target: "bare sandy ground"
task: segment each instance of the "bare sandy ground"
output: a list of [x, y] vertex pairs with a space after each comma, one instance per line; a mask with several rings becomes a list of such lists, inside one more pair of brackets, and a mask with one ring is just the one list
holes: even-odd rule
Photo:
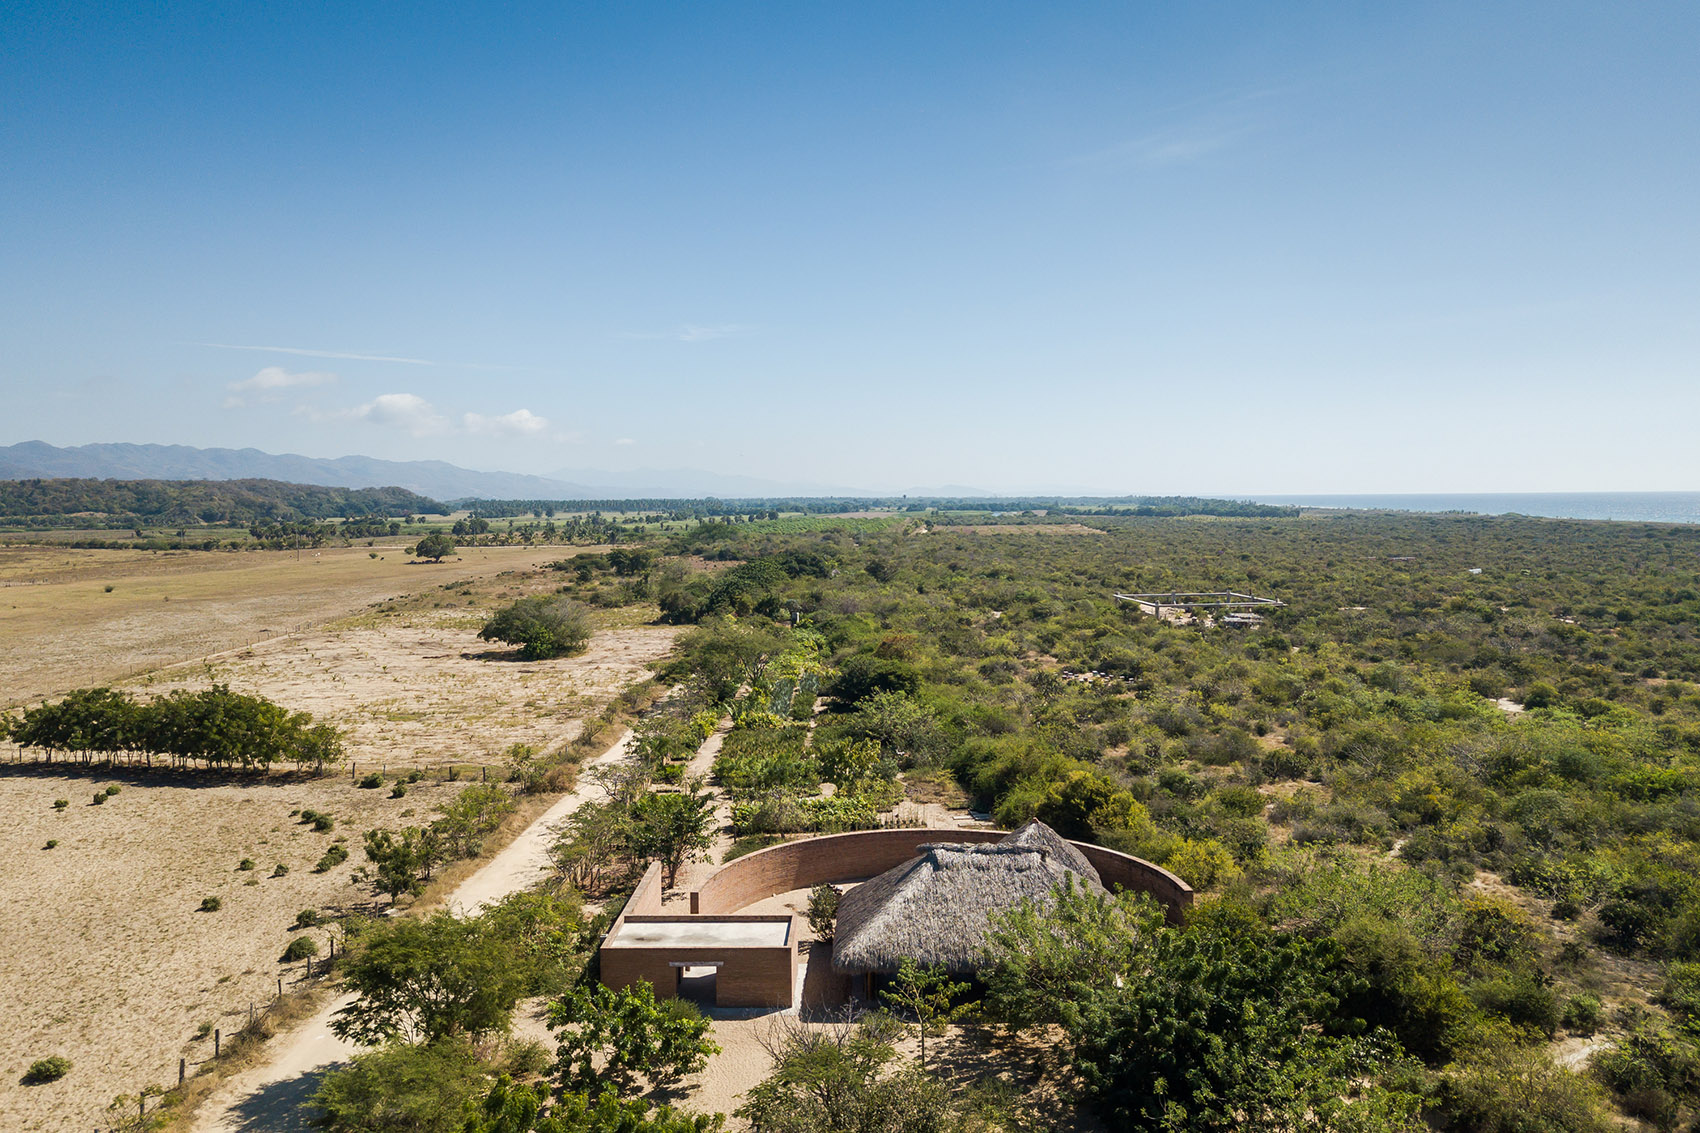
[[[333, 1014], [353, 998], [342, 995], [293, 1032], [274, 1039], [272, 1056], [265, 1064], [225, 1081], [202, 1107], [194, 1128], [202, 1133], [243, 1133], [311, 1128], [309, 1099], [328, 1069], [360, 1052], [359, 1045], [338, 1038], [329, 1030]], [[450, 894], [445, 907], [464, 916], [544, 880], [551, 870], [548, 850], [556, 826], [587, 800], [601, 795], [588, 779], [578, 789], [562, 797], [519, 836]], [[627, 757], [632, 733], [628, 730], [612, 748], [591, 765], [606, 763]]]
[[513, 743], [525, 743], [547, 751], [575, 737], [583, 719], [623, 689], [649, 676], [649, 665], [667, 654], [677, 633], [676, 627], [633, 625], [599, 629], [583, 655], [540, 662], [508, 661], [506, 648], [478, 640], [476, 633], [489, 609], [429, 610], [363, 616], [229, 654], [208, 665], [188, 666], [127, 684], [140, 694], [155, 695], [177, 687], [199, 688], [214, 679], [326, 720], [343, 729], [357, 770], [472, 763], [496, 763]]
[[[276, 995], [281, 955], [297, 911], [371, 901], [350, 879], [364, 829], [425, 821], [461, 787], [424, 780], [396, 800], [385, 790], [358, 790], [346, 775], [304, 782], [136, 772], [76, 774], [71, 767], [0, 769], [0, 808], [12, 818], [0, 832], [0, 1006], [9, 1024], [0, 1040], [0, 1130], [88, 1129], [101, 1120], [114, 1095], [174, 1083], [179, 1055], [195, 1065], [211, 1056], [211, 1040], [193, 1037], [203, 1022], [231, 1034]], [[554, 577], [533, 567], [571, 552], [564, 547], [478, 549], [440, 565], [408, 565], [397, 547], [293, 553], [165, 554], [0, 548], [0, 699], [16, 706], [89, 684], [118, 680], [142, 695], [219, 680], [333, 721], [349, 732], [349, 757], [360, 770], [492, 761], [516, 741], [551, 750], [570, 740], [587, 718], [670, 649], [674, 630], [642, 626], [642, 613], [597, 611], [599, 631], [586, 655], [533, 665], [491, 658], [475, 629], [497, 603], [554, 586]], [[25, 1088], [17, 1081], [32, 1060], [54, 1054], [70, 1057], [74, 1070], [59, 1083]], [[311, 868], [337, 836], [349, 839], [351, 860], [322, 875]], [[289, 816], [303, 806], [335, 814], [337, 830], [318, 835]], [[123, 792], [99, 807], [89, 804], [94, 791], [115, 780]], [[196, 912], [203, 896], [224, 901], [218, 913]]]
[[[361, 855], [321, 875], [311, 870], [335, 838], [346, 836], [355, 847], [369, 826], [405, 824], [404, 810], [426, 815], [460, 787], [419, 784], [402, 800], [334, 778], [298, 783], [239, 783], [165, 774], [94, 778], [7, 767], [0, 781], [0, 909], [0, 1064], [0, 1130], [91, 1129], [115, 1094], [134, 1094], [146, 1084], [174, 1084], [180, 1055], [193, 1066], [212, 1055], [212, 1039], [193, 1039], [203, 1022], [232, 1034], [245, 1023], [250, 1002], [263, 1008], [275, 996], [280, 975], [289, 986], [303, 966], [278, 963], [297, 911], [364, 903], [371, 898], [349, 878]], [[24, 1088], [18, 1081], [31, 1061], [56, 1053], [72, 1059], [73, 1071], [57, 1083]], [[337, 829], [321, 835], [289, 815], [304, 806], [334, 814]], [[123, 783], [121, 793], [99, 806], [90, 805], [94, 792], [112, 782]], [[220, 912], [197, 912], [203, 896], [221, 897]], [[309, 930], [322, 952], [327, 948], [326, 930]], [[56, 797], [71, 800], [63, 813], [52, 808]], [[286, 877], [271, 876], [279, 863], [290, 868]], [[237, 869], [244, 857], [256, 863], [252, 871]]]
[[469, 549], [439, 564], [411, 563], [399, 545], [292, 552], [152, 552], [0, 547], [0, 639], [9, 644], [0, 654], [0, 706], [28, 704], [73, 688], [115, 681], [143, 672], [200, 658], [337, 619], [368, 606], [451, 582], [496, 576], [503, 571], [529, 569], [587, 548], [527, 547]]

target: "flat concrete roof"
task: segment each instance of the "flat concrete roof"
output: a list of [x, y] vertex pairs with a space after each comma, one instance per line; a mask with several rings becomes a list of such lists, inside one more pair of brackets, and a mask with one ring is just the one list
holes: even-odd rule
[[790, 920], [728, 922], [686, 917], [678, 920], [659, 922], [624, 922], [618, 931], [604, 941], [603, 947], [641, 948], [784, 947], [789, 944]]

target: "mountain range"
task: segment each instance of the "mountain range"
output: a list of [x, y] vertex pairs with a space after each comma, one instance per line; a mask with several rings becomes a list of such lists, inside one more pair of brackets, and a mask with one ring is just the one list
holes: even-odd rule
[[36, 440], [0, 447], [0, 479], [65, 478], [200, 480], [269, 479], [292, 483], [347, 488], [398, 487], [437, 499], [576, 499], [825, 496], [864, 496], [873, 494], [861, 489], [680, 469], [619, 472], [564, 470], [553, 477], [467, 469], [442, 461], [392, 461], [362, 456], [316, 458], [293, 454], [270, 454], [257, 449], [200, 448], [180, 445], [105, 443], [60, 447]]

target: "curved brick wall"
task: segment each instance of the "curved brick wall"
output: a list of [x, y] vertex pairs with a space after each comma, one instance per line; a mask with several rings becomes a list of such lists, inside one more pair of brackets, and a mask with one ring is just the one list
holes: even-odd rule
[[[937, 842], [996, 842], [1008, 834], [1002, 831], [905, 828], [837, 834], [779, 844], [749, 854], [725, 865], [691, 896], [691, 912], [702, 914], [730, 914], [775, 894], [825, 883], [836, 884], [873, 877], [913, 857], [922, 844]], [[1150, 893], [1166, 910], [1171, 919], [1177, 919], [1193, 903], [1193, 890], [1177, 876], [1149, 862], [1099, 846], [1074, 842], [1101, 876], [1106, 886]]]

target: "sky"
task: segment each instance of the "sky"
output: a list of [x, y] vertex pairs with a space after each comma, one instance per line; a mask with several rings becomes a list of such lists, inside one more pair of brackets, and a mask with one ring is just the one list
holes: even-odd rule
[[1119, 493], [1700, 490], [1700, 4], [1674, 3], [863, 3], [3, 5], [0, 23], [0, 443], [130, 441], [419, 460], [538, 474], [683, 468], [878, 491], [942, 488]]

